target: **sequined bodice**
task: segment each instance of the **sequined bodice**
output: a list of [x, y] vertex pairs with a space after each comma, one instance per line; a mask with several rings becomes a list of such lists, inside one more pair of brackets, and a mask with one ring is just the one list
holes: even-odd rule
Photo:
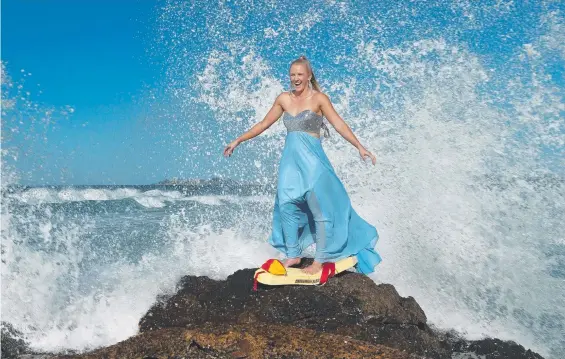
[[323, 123], [323, 117], [316, 113], [311, 110], [305, 110], [294, 116], [290, 115], [288, 112], [284, 112], [283, 117], [283, 122], [288, 132], [298, 131], [314, 133], [320, 133]]

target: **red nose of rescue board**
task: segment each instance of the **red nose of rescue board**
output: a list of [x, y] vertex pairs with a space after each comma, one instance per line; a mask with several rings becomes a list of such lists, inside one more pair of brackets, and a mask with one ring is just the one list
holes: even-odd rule
[[320, 272], [313, 274], [304, 273], [300, 268], [285, 268], [280, 261], [271, 259], [266, 262], [255, 272], [254, 279], [254, 290], [257, 290], [257, 282], [267, 285], [313, 285], [324, 284], [330, 278], [336, 274], [344, 271], [353, 267], [357, 264], [357, 258], [352, 256], [333, 263], [328, 262], [324, 263]]

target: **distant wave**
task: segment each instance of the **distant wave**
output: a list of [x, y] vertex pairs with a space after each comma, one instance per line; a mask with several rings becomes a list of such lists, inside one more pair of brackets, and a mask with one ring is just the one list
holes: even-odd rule
[[242, 197], [234, 195], [188, 195], [176, 190], [171, 191], [165, 190], [153, 189], [144, 191], [136, 188], [127, 188], [122, 187], [118, 188], [45, 188], [31, 188], [18, 192], [14, 192], [8, 195], [19, 202], [31, 205], [92, 201], [114, 201], [128, 199], [132, 199], [144, 207], [149, 208], [158, 208], [165, 207], [168, 203], [172, 203], [180, 201], [194, 201], [205, 205], [218, 206], [228, 203], [259, 202], [271, 201], [270, 196], [264, 196], [258, 195], [254, 196]]

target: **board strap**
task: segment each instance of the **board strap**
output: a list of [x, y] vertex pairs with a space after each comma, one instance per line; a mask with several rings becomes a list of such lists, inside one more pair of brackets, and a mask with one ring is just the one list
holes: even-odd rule
[[264, 271], [257, 272], [254, 277], [253, 291], [257, 291], [258, 285], [258, 281], [257, 279], [260, 274], [266, 273], [266, 271], [262, 270]]
[[327, 262], [322, 265], [322, 272], [319, 284], [322, 285], [326, 283], [328, 279], [334, 276], [336, 271], [335, 267], [335, 263], [331, 262]]

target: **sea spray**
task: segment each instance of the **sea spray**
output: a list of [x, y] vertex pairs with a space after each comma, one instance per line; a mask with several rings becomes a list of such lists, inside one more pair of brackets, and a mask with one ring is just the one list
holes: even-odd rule
[[[549, 357], [561, 357], [565, 343], [561, 334], [565, 323], [564, 250], [563, 241], [565, 209], [563, 160], [565, 139], [563, 67], [564, 9], [556, 1], [522, 5], [511, 2], [473, 3], [466, 1], [413, 3], [381, 2], [377, 5], [340, 3], [290, 4], [191, 4], [169, 0], [156, 18], [158, 40], [151, 49], [164, 53], [163, 61], [168, 73], [166, 88], [193, 129], [208, 125], [216, 130], [214, 137], [203, 136], [202, 140], [228, 142], [263, 118], [278, 94], [289, 89], [287, 70], [291, 61], [304, 53], [311, 60], [318, 79], [337, 109], [365, 145], [377, 155], [377, 167], [371, 167], [360, 161], [355, 150], [335, 133], [323, 145], [361, 215], [376, 225], [381, 235], [378, 248], [384, 259], [372, 279], [394, 284], [403, 295], [412, 295], [421, 303], [431, 322], [442, 328], [454, 328], [473, 338], [489, 335], [514, 340]], [[284, 128], [278, 122], [261, 137], [240, 146], [228, 164], [218, 157], [212, 164], [227, 177], [247, 176], [265, 183], [276, 180], [276, 165], [284, 137]], [[195, 110], [205, 108], [209, 116], [190, 116]], [[201, 141], [201, 149], [210, 147]]]

